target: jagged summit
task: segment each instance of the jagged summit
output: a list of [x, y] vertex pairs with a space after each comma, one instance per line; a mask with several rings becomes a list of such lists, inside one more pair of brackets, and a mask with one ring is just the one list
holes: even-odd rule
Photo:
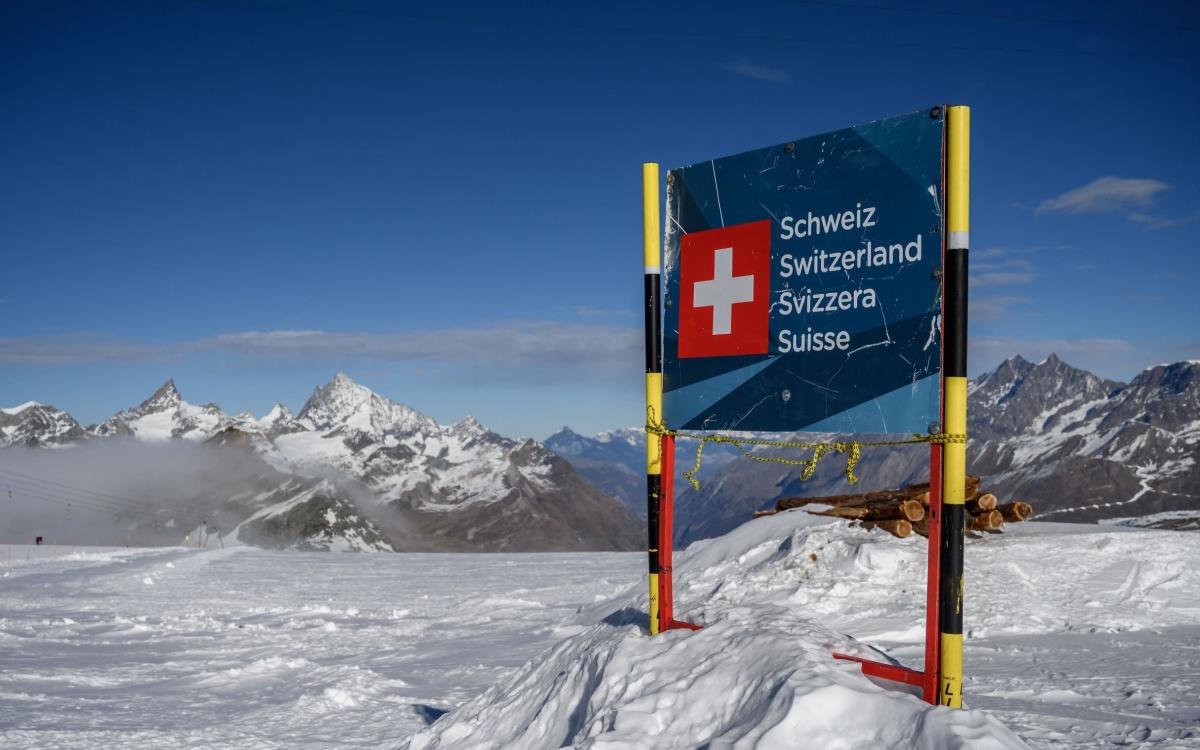
[[602, 442], [623, 442], [637, 447], [644, 446], [645, 442], [645, 427], [628, 427], [607, 431], [601, 432], [596, 435], [596, 439]]
[[147, 440], [165, 440], [179, 438], [202, 441], [236, 421], [225, 414], [214, 404], [196, 406], [185, 401], [180, 394], [173, 379], [168, 379], [152, 395], [137, 406], [120, 412], [104, 422], [89, 428], [89, 433], [97, 437], [108, 437], [116, 435], [130, 435]]
[[0, 408], [0, 412], [11, 416], [18, 414], [28, 409], [42, 406], [41, 402], [33, 401], [28, 401], [14, 407]]
[[71, 415], [54, 407], [34, 401], [29, 401], [14, 407], [0, 409], [0, 445], [20, 445], [31, 446], [65, 444], [85, 436], [84, 430]]
[[265, 424], [273, 424], [282, 421], [292, 420], [294, 416], [290, 410], [283, 403], [276, 403], [259, 421]]
[[1019, 434], [1031, 428], [1043, 429], [1050, 425], [1045, 421], [1051, 418], [1050, 405], [1062, 406], [1069, 404], [1080, 407], [1085, 404], [1102, 401], [1122, 385], [1070, 365], [1052, 353], [1045, 359], [1035, 364], [1017, 355], [1002, 362], [996, 369], [977, 378], [972, 382], [969, 391], [972, 402], [969, 414], [969, 430], [973, 437], [981, 440]]
[[378, 436], [386, 434], [410, 434], [416, 432], [435, 432], [439, 429], [435, 421], [412, 408], [387, 399], [355, 381], [340, 371], [325, 385], [317, 387], [297, 417], [297, 421], [313, 429], [328, 430], [340, 428]]
[[455, 432], [465, 434], [480, 434], [488, 432], [487, 428], [482, 425], [473, 415], [468, 415], [450, 428]]
[[131, 411], [143, 414], [158, 412], [177, 407], [184, 402], [172, 378], [164, 382], [152, 395]]

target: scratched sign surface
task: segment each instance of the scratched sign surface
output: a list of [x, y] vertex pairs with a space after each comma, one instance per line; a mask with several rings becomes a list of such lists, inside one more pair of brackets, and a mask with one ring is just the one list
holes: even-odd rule
[[675, 429], [875, 433], [925, 432], [939, 419], [940, 321], [944, 109], [931, 109], [672, 170], [668, 178], [664, 303], [664, 419]]

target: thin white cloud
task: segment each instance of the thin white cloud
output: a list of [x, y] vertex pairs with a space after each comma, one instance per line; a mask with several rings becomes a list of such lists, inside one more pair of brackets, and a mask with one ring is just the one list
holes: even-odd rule
[[786, 84], [790, 82], [791, 76], [784, 70], [756, 64], [743, 59], [736, 62], [729, 66], [729, 70], [737, 75], [771, 83]]
[[612, 359], [635, 358], [642, 346], [641, 332], [633, 329], [600, 326], [568, 325], [547, 321], [534, 321], [483, 328], [465, 328], [381, 334], [314, 331], [257, 331], [223, 334], [213, 338], [210, 345], [229, 352], [257, 357], [345, 358], [354, 357], [399, 361], [405, 360], [515, 366], [564, 366], [577, 365], [600, 366]]
[[600, 318], [609, 317], [630, 318], [634, 316], [634, 311], [629, 309], [619, 308], [605, 308], [586, 305], [579, 305], [574, 308], [575, 315], [581, 318]]
[[178, 359], [194, 355], [225, 355], [256, 362], [309, 360], [342, 362], [350, 359], [489, 367], [606, 370], [636, 365], [643, 348], [641, 330], [610, 326], [569, 325], [550, 321], [511, 322], [482, 328], [462, 328], [390, 333], [362, 333], [307, 330], [245, 331], [176, 342], [155, 342], [86, 335], [0, 339], [0, 365], [63, 365], [105, 362], [140, 362]]
[[1002, 286], [1018, 285], [1031, 283], [1036, 277], [1035, 273], [1028, 271], [1017, 271], [993, 270], [976, 274], [972, 273], [969, 278], [969, 284], [972, 289], [992, 288]]
[[1033, 303], [1032, 298], [1020, 296], [996, 296], [992, 297], [974, 297], [969, 300], [969, 317], [972, 322], [992, 322], [1006, 317], [1012, 313], [1014, 307]]
[[1009, 258], [994, 262], [972, 263], [970, 267], [972, 271], [980, 271], [1013, 270], [1033, 271], [1035, 268], [1033, 262], [1026, 258]]
[[994, 248], [989, 257], [996, 259], [995, 261], [986, 261], [982, 263], [973, 263], [970, 268], [971, 272], [969, 279], [970, 288], [974, 289], [1025, 284], [1032, 282], [1037, 276], [1034, 264], [1026, 258], [1005, 258], [1007, 252], [1000, 248]]
[[977, 249], [972, 249], [969, 254], [973, 265], [975, 260], [989, 260], [1004, 257], [1011, 251], [1008, 248], [1000, 246]]
[[1149, 229], [1162, 229], [1190, 224], [1200, 222], [1200, 212], [1196, 212], [1190, 215], [1178, 218], [1172, 218], [1153, 215], [1137, 211], [1128, 213], [1128, 218], [1133, 221], [1140, 224]]
[[94, 334], [66, 334], [59, 336], [8, 338], [0, 339], [0, 365], [61, 365], [109, 362], [144, 362], [167, 359], [180, 351], [180, 344], [164, 344], [116, 338]]
[[1169, 184], [1160, 180], [1147, 178], [1136, 179], [1108, 176], [1097, 179], [1083, 186], [1043, 201], [1036, 210], [1038, 214], [1057, 212], [1074, 214], [1085, 213], [1120, 213], [1151, 206], [1158, 194], [1172, 188]]
[[[998, 246], [992, 246], [980, 249], [971, 249], [970, 254], [972, 269], [980, 268], [976, 261], [983, 261], [990, 262], [1004, 260], [1004, 262], [1014, 263], [1019, 261], [1013, 256], [1027, 256], [1042, 255], [1052, 252], [1067, 251], [1073, 249], [1072, 245], [1064, 244], [1055, 245], [1033, 245], [1016, 247]], [[1030, 263], [1026, 259], [1019, 262]]]

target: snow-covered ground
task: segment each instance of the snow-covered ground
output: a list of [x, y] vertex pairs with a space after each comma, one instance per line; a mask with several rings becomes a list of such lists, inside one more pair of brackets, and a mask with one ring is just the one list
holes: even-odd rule
[[6, 546], [0, 556], [0, 748], [208, 748], [403, 747], [411, 734], [441, 713], [486, 689], [563, 636], [562, 626], [580, 607], [614, 595], [638, 575], [642, 557], [627, 554], [451, 555], [269, 552], [250, 548], [205, 551], [170, 549], [68, 553], [69, 549], [14, 547], [10, 565]]
[[662, 747], [979, 748], [1086, 748], [1105, 747], [1200, 748], [1200, 542], [1194, 533], [1029, 523], [967, 545], [966, 711], [927, 707], [911, 696], [883, 690], [826, 653], [873, 644], [908, 666], [921, 667], [924, 545], [793, 512], [748, 523], [725, 537], [696, 544], [677, 561], [677, 614], [709, 625], [705, 630], [644, 637], [643, 554], [409, 555], [167, 550], [91, 553], [25, 562], [22, 547], [0, 567], [0, 744], [9, 747], [405, 747], [412, 738], [413, 748]]

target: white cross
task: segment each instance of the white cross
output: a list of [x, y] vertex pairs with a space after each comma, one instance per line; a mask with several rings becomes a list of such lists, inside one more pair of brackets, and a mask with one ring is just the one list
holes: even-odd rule
[[732, 332], [732, 307], [736, 304], [754, 301], [754, 275], [733, 277], [733, 248], [724, 248], [715, 250], [714, 261], [714, 276], [712, 280], [698, 282], [694, 284], [694, 308], [713, 307], [713, 335], [726, 335]]

